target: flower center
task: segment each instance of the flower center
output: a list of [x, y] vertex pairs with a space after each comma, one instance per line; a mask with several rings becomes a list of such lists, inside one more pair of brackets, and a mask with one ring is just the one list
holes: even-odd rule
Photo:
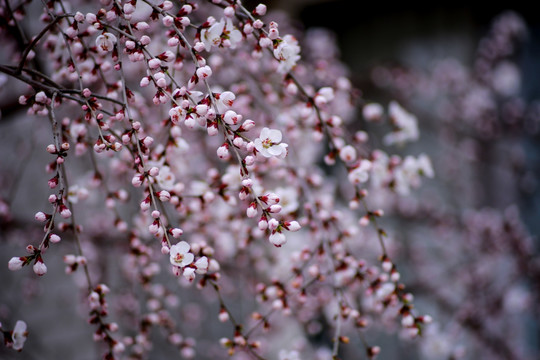
[[274, 143], [268, 138], [262, 141], [262, 146], [266, 149], [267, 149], [274, 145]]
[[177, 263], [181, 263], [183, 261], [184, 257], [184, 255], [179, 253], [175, 255], [174, 261]]

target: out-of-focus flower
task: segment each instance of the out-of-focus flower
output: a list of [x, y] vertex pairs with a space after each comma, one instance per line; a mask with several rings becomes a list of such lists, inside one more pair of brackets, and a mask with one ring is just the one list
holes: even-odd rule
[[24, 321], [20, 320], [18, 320], [14, 328], [12, 335], [13, 344], [12, 346], [14, 350], [21, 351], [27, 338], [28, 333], [27, 330], [27, 325]]
[[416, 141], [419, 137], [419, 131], [416, 117], [408, 112], [396, 102], [392, 101], [389, 106], [389, 114], [392, 122], [396, 129], [385, 136], [383, 140], [386, 145], [400, 144], [409, 141]]

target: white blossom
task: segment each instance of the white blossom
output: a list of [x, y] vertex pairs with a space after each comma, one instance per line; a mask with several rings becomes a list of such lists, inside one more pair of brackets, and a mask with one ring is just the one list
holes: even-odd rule
[[212, 46], [219, 46], [222, 40], [221, 36], [225, 27], [225, 23], [224, 18], [218, 22], [214, 23], [210, 28], [201, 30], [201, 40], [204, 45], [206, 50], [209, 52]]
[[282, 139], [282, 134], [280, 130], [274, 129], [270, 129], [266, 127], [261, 130], [259, 138], [255, 139], [254, 142], [255, 148], [264, 156], [268, 158], [271, 157], [276, 156], [280, 158], [284, 158], [287, 153], [287, 149], [288, 145], [285, 143], [280, 143]]
[[369, 178], [369, 171], [370, 171], [372, 167], [372, 163], [368, 160], [363, 159], [365, 160], [360, 161], [360, 164], [349, 173], [348, 177], [350, 182], [354, 184], [357, 184], [366, 182]]
[[182, 241], [170, 247], [170, 261], [172, 265], [180, 267], [184, 267], [192, 263], [194, 259], [194, 255], [190, 251], [190, 246], [186, 241]]
[[396, 102], [392, 101], [389, 106], [389, 114], [393, 124], [396, 129], [384, 137], [383, 142], [387, 145], [400, 144], [409, 141], [416, 141], [419, 137], [419, 131], [416, 117], [405, 110]]
[[290, 71], [296, 64], [300, 57], [300, 48], [296, 39], [291, 35], [285, 35], [282, 42], [275, 48], [273, 52], [276, 59], [280, 61], [278, 68], [279, 73], [286, 73]]

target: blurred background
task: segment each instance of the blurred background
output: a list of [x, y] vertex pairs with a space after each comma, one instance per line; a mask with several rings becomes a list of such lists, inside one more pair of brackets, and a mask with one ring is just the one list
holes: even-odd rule
[[[284, 13], [293, 18], [294, 25], [303, 30], [329, 29], [355, 87], [361, 90], [363, 102], [379, 102], [385, 107], [392, 98], [418, 117], [421, 139], [418, 143], [391, 151], [397, 153], [429, 154], [434, 163], [436, 180], [429, 182], [413, 197], [386, 202], [396, 239], [394, 246], [405, 281], [419, 298], [418, 308], [433, 314], [441, 331], [431, 337], [431, 348], [412, 349], [384, 335], [375, 340], [385, 349], [380, 359], [449, 359], [461, 356], [468, 359], [534, 359], [539, 352], [538, 297], [540, 282], [537, 247], [540, 230], [540, 138], [540, 17], [532, 2], [508, 8], [497, 5], [482, 6], [468, 2], [432, 3], [428, 6], [409, 3], [363, 2], [352, 0], [274, 0], [265, 2], [270, 10]], [[0, 296], [0, 319], [28, 318], [24, 309], [62, 309], [64, 317], [58, 320], [66, 330], [60, 335], [54, 332], [41, 339], [32, 338], [33, 347], [19, 355], [0, 347], [0, 358], [35, 359], [45, 358], [92, 359], [100, 355], [90, 342], [92, 328], [79, 325], [87, 313], [80, 303], [80, 294], [70, 281], [60, 284], [55, 280], [64, 276], [61, 261], [51, 261], [50, 275], [37, 282], [29, 270], [23, 278], [9, 274], [0, 278], [1, 293], [23, 291], [24, 299]], [[21, 109], [12, 102], [1, 104], [3, 116], [0, 126], [1, 150], [8, 154], [15, 149], [22, 159], [36, 161], [36, 167], [13, 167], [13, 161], [0, 161], [0, 172], [13, 175], [2, 177], [2, 185], [13, 190], [30, 188], [42, 194], [47, 192], [43, 169], [48, 157], [41, 151], [47, 144], [34, 141], [32, 146], [20, 146], [21, 140], [38, 131], [48, 131], [48, 124], [37, 124], [29, 117], [15, 123], [8, 119]], [[34, 193], [23, 190], [16, 194], [19, 204], [35, 204], [31, 208], [15, 207], [14, 214], [31, 221], [35, 210], [46, 205], [46, 199], [35, 199]], [[10, 257], [20, 252], [20, 243], [14, 244], [18, 230], [9, 229], [11, 242], [1, 243], [0, 264], [6, 264]], [[36, 334], [47, 334], [47, 314], [31, 310], [30, 322]], [[31, 184], [12, 185], [11, 181], [20, 169]], [[55, 286], [57, 296], [41, 297], [42, 288]], [[344, 350], [343, 359], [356, 359], [354, 350]], [[72, 341], [78, 345], [72, 348], [49, 346]], [[380, 131], [376, 125], [361, 123], [371, 132]], [[247, 8], [254, 8], [260, 1], [243, 1]], [[495, 19], [500, 19], [498, 30], [493, 31]], [[3, 88], [0, 93], [7, 100], [8, 89]], [[41, 237], [38, 226], [34, 238]], [[462, 340], [467, 350], [458, 348]]]

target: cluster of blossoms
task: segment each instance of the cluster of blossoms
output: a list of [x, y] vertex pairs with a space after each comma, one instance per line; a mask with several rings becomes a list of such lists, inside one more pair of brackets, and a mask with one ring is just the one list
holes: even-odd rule
[[[105, 358], [143, 359], [178, 354], [184, 358], [249, 358], [314, 359], [374, 357], [385, 350], [374, 344], [372, 336], [382, 330], [398, 332], [406, 339], [421, 339], [432, 319], [415, 309], [414, 298], [402, 278], [396, 258], [400, 248], [384, 227], [386, 206], [414, 193], [424, 178], [435, 177], [429, 155], [395, 154], [393, 146], [419, 140], [418, 119], [397, 102], [389, 102], [387, 112], [382, 104], [364, 102], [345, 75], [347, 71], [336, 57], [332, 40], [317, 32], [293, 36], [295, 30], [271, 20], [263, 3], [250, 10], [237, 0], [187, 1], [138, 0], [52, 1], [43, 5], [22, 3], [16, 8], [2, 7], [2, 34], [17, 32], [20, 36], [6, 36], [14, 63], [0, 65], [0, 71], [16, 84], [26, 83], [18, 102], [31, 116], [49, 119], [36, 125], [35, 134], [53, 134], [46, 144], [49, 204], [34, 216], [45, 228], [39, 246], [27, 245], [27, 256], [14, 256], [8, 263], [9, 270], [19, 270], [31, 265], [36, 275], [44, 275], [57, 256], [47, 251], [52, 243], [64, 250], [65, 273], [71, 274], [84, 293], [95, 340], [105, 347]], [[14, 228], [18, 202], [5, 198], [0, 203], [2, 227]], [[388, 131], [380, 141], [386, 148], [374, 148], [366, 126], [384, 122]], [[15, 350], [21, 350], [26, 336], [26, 325], [17, 324], [10, 336]], [[25, 14], [41, 13], [39, 31], [24, 29]], [[165, 341], [156, 339], [156, 327]], [[166, 341], [170, 347], [152, 346]]]
[[[539, 330], [529, 327], [522, 319], [538, 316], [537, 304], [540, 294], [537, 287], [540, 271], [534, 262], [538, 261], [538, 245], [528, 232], [537, 232], [536, 209], [529, 205], [538, 193], [532, 159], [539, 151], [530, 145], [538, 136], [539, 103], [523, 90], [527, 88], [527, 69], [518, 65], [527, 61], [520, 50], [527, 45], [527, 31], [525, 21], [515, 12], [505, 12], [494, 20], [491, 30], [479, 43], [472, 66], [457, 58], [445, 58], [432, 61], [428, 67], [378, 67], [372, 72], [375, 85], [386, 90], [421, 118], [424, 114], [434, 118], [429, 143], [437, 176], [449, 181], [432, 183], [435, 187], [425, 194], [430, 200], [391, 201], [385, 196], [381, 201], [387, 214], [405, 219], [415, 231], [406, 230], [400, 237], [412, 258], [407, 259], [411, 270], [419, 275], [416, 295], [437, 306], [436, 321], [426, 332], [421, 350], [426, 358], [472, 358], [477, 355], [497, 359], [533, 359], [536, 346], [526, 338]], [[402, 163], [407, 170], [381, 181], [394, 181], [395, 191], [406, 193], [417, 180], [408, 181], [409, 187], [399, 185], [399, 177], [416, 175], [418, 170], [429, 176], [430, 171], [421, 157], [413, 158], [406, 156]], [[382, 108], [368, 105], [363, 109], [365, 118], [378, 119], [382, 118]], [[399, 110], [404, 119], [412, 117]], [[383, 163], [386, 167], [389, 160], [383, 155]], [[432, 239], [428, 247], [425, 239]]]

